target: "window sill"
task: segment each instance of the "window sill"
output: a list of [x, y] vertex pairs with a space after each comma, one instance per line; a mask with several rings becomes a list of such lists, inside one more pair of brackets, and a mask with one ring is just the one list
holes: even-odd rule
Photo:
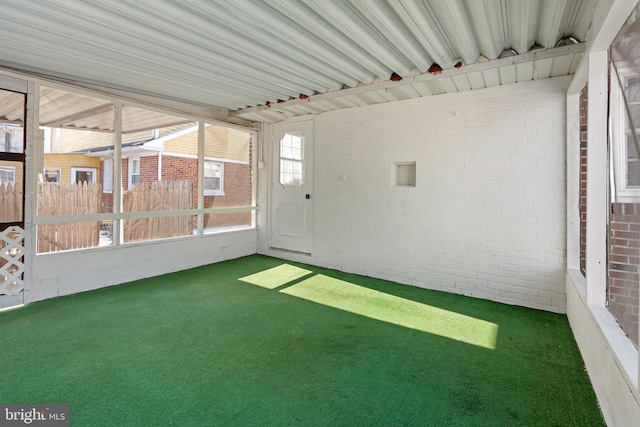
[[603, 306], [588, 303], [586, 293], [587, 289], [586, 284], [586, 280], [579, 270], [568, 270], [571, 282], [580, 297], [581, 301], [588, 311], [608, 345], [611, 353], [614, 359], [630, 388], [633, 392], [637, 400], [640, 400], [640, 392], [638, 388], [638, 383], [639, 353], [632, 342], [622, 330], [611, 313]]

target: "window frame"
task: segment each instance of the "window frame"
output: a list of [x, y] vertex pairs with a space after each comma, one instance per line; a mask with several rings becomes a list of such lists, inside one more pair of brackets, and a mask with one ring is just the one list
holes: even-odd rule
[[[113, 193], [114, 179], [114, 171], [115, 163], [113, 158], [105, 158], [103, 160], [102, 183], [102, 193]], [[108, 169], [107, 164], [111, 164]], [[109, 177], [109, 179], [106, 178]]]
[[5, 184], [10, 182], [12, 186], [16, 184], [16, 167], [14, 166], [0, 165], [0, 170], [4, 171], [5, 172], [12, 172], [13, 174], [13, 180], [9, 181], [5, 181], [4, 179], [0, 179], [0, 185], [5, 185]]
[[97, 179], [97, 168], [85, 167], [72, 167], [71, 170], [71, 182], [73, 183], [78, 182], [76, 175], [77, 172], [91, 172], [92, 174], [92, 178], [91, 183], [95, 183]]
[[[204, 196], [224, 196], [224, 162], [215, 160], [210, 160], [205, 158], [203, 165], [203, 192]], [[206, 180], [207, 176], [206, 171], [207, 171], [206, 164], [219, 164], [219, 188], [215, 189], [207, 189], [206, 184]]]
[[[128, 188], [131, 188], [131, 186], [142, 181], [140, 179], [141, 163], [141, 157], [129, 157], [128, 160]], [[136, 174], [133, 173], [133, 165], [137, 160], [138, 166], [138, 170]], [[134, 183], [133, 179], [134, 175], [138, 177], [138, 181]]]
[[[611, 103], [610, 120], [613, 155], [613, 177], [614, 179], [612, 193], [615, 197], [615, 202], [624, 203], [640, 203], [640, 185], [628, 185], [628, 163], [629, 159], [627, 138], [632, 129], [627, 130], [628, 122], [628, 118], [625, 106], [625, 98], [622, 92], [627, 90], [629, 79], [640, 78], [640, 74], [630, 72], [621, 71], [621, 77], [624, 87], [620, 88], [618, 81], [615, 77], [616, 70], [610, 65], [611, 78], [610, 91]], [[638, 166], [640, 169], [640, 155], [639, 153]], [[636, 128], [637, 134], [640, 128]]]
[[[304, 152], [305, 143], [303, 135], [297, 132], [290, 133], [284, 133], [278, 141], [279, 171], [279, 183], [285, 188], [300, 188], [305, 184], [306, 178], [305, 173], [306, 169], [305, 165]], [[283, 162], [290, 162], [294, 164], [300, 164], [300, 176], [299, 180], [296, 184], [284, 183], [283, 180], [283, 173], [285, 173], [283, 169]], [[283, 155], [283, 142], [287, 136], [300, 138], [300, 154], [299, 158], [291, 156], [287, 157]]]
[[[5, 126], [5, 131], [2, 143], [4, 147], [1, 151], [5, 153], [24, 153], [24, 134], [23, 130], [21, 126], [11, 125]], [[20, 137], [16, 136], [20, 134]]]
[[[42, 173], [44, 182], [51, 183], [59, 183], [61, 180], [61, 168], [58, 168], [44, 167]], [[54, 181], [49, 181], [47, 178], [48, 171], [55, 171], [56, 173], [56, 180]]]
[[[111, 247], [146, 244], [181, 238], [188, 239], [221, 232], [227, 232], [228, 228], [205, 230], [204, 218], [209, 214], [250, 213], [250, 223], [238, 225], [239, 229], [256, 229], [256, 189], [255, 170], [257, 166], [257, 158], [251, 154], [255, 147], [253, 142], [245, 145], [247, 160], [239, 160], [232, 156], [228, 161], [213, 154], [206, 155], [207, 143], [204, 128], [211, 125], [221, 128], [221, 133], [226, 128], [246, 134], [244, 141], [256, 141], [260, 130], [243, 126], [202, 117], [192, 113], [170, 110], [162, 106], [148, 105], [120, 98], [101, 95], [78, 88], [59, 85], [53, 82], [47, 82], [45, 87], [95, 99], [114, 102], [114, 123], [113, 152], [114, 166], [113, 199], [106, 202], [113, 204], [112, 210], [94, 213], [49, 215], [36, 211], [32, 217], [34, 225], [38, 227], [54, 224], [80, 223], [98, 221], [103, 223], [111, 222], [113, 233]], [[190, 122], [197, 125], [197, 153], [186, 154], [181, 151], [183, 147], [178, 147], [175, 153], [171, 152], [171, 156], [195, 158], [201, 166], [206, 159], [221, 162], [221, 177], [224, 181], [224, 172], [229, 169], [223, 163], [235, 163], [246, 164], [250, 167], [248, 178], [249, 188], [241, 190], [250, 192], [250, 202], [237, 202], [233, 198], [221, 204], [211, 205], [204, 203], [203, 168], [197, 168], [196, 178], [194, 182], [193, 207], [165, 210], [161, 216], [156, 210], [146, 211], [126, 211], [123, 206], [126, 193], [129, 170], [125, 161], [132, 157], [155, 157], [156, 152], [161, 153], [157, 158], [162, 159], [167, 152], [162, 145], [151, 147], [154, 154], [150, 156], [143, 152], [144, 148], [135, 150], [128, 146], [123, 147], [123, 124], [125, 120], [124, 107], [132, 106], [145, 111], [177, 118], [179, 124]], [[123, 227], [128, 220], [160, 218], [164, 216], [169, 217], [191, 216], [194, 223], [194, 234], [132, 241], [125, 241]], [[99, 250], [103, 245], [69, 249], [80, 252]], [[36, 86], [34, 97], [36, 105], [41, 102], [42, 86]], [[100, 182], [102, 178], [102, 165], [96, 167], [95, 181]], [[72, 154], [83, 154], [93, 157], [99, 157], [98, 152], [87, 152], [76, 150]], [[40, 169], [30, 170], [31, 178], [37, 181]], [[44, 155], [45, 146], [34, 146], [36, 154]], [[46, 256], [50, 253], [59, 251], [38, 251], [35, 256]], [[157, 173], [161, 173], [164, 161], [159, 160]], [[59, 135], [60, 128], [52, 128], [51, 133], [55, 129]], [[190, 181], [194, 170], [189, 170]], [[140, 162], [140, 176], [142, 171], [142, 166]], [[190, 147], [195, 145], [192, 140]], [[35, 198], [37, 204], [38, 198], [37, 194]]]

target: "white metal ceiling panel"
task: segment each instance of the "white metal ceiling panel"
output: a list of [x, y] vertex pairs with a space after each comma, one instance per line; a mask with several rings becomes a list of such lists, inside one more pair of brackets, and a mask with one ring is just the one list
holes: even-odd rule
[[568, 75], [570, 72], [570, 68], [573, 60], [573, 56], [562, 56], [560, 57], [554, 58], [552, 65], [550, 76], [554, 77], [564, 75]]
[[484, 88], [486, 87], [485, 80], [483, 76], [482, 72], [478, 71], [474, 72], [472, 72], [467, 74], [467, 78], [468, 78], [471, 89], [479, 89]]
[[524, 82], [529, 81], [533, 79], [533, 62], [523, 62], [525, 63], [520, 63], [516, 65], [516, 82]]
[[543, 79], [551, 77], [551, 69], [553, 62], [553, 58], [546, 58], [542, 59], [533, 61], [534, 75], [534, 79]]
[[437, 79], [438, 82], [442, 88], [445, 93], [453, 93], [458, 91], [458, 89], [453, 80], [451, 77], [442, 77]]
[[498, 67], [493, 69], [489, 69], [485, 70], [482, 71], [485, 82], [487, 87], [499, 86], [500, 84], [500, 76]]
[[433, 93], [432, 92], [424, 81], [420, 81], [412, 84], [412, 88], [423, 97], [433, 95]]
[[468, 78], [466, 74], [462, 74], [458, 75], [452, 76], [452, 79], [456, 87], [457, 91], [466, 91], [471, 89], [471, 85]]
[[[437, 70], [452, 71], [457, 64], [467, 68], [482, 61], [501, 61], [511, 49], [523, 56], [533, 48], [549, 50], [568, 40], [578, 43], [586, 41], [597, 0], [168, 0], [1, 0], [0, 5], [1, 24], [0, 66], [91, 84], [231, 111], [237, 116], [254, 117], [256, 107], [345, 90], [351, 96], [350, 89]], [[479, 70], [487, 87], [515, 80], [515, 71], [501, 70], [505, 77], [496, 82], [497, 68], [492, 71]], [[422, 96], [448, 91], [453, 81], [444, 83], [445, 89], [434, 80], [413, 88]], [[554, 59], [550, 75], [559, 75], [575, 69], [576, 60]], [[477, 73], [464, 85], [462, 77], [456, 77], [456, 90], [480, 87]], [[384, 95], [357, 96], [362, 102], [386, 102]], [[395, 99], [415, 96], [407, 88], [396, 93]], [[272, 120], [284, 115], [265, 112]], [[518, 66], [519, 72], [528, 66]]]
[[516, 82], [516, 65], [509, 65], [505, 66], [499, 68], [500, 82], [501, 85], [511, 84]]

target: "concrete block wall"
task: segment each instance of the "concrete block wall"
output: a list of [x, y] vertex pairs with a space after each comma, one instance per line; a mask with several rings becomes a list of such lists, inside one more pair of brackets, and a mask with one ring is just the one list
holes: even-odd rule
[[[218, 262], [250, 255], [256, 253], [256, 244], [257, 238], [255, 230], [243, 230], [193, 238], [175, 239], [122, 246], [117, 248], [112, 247], [38, 255], [31, 258], [32, 274], [29, 287], [25, 291], [25, 299], [27, 303], [120, 284], [139, 279], [156, 276]], [[182, 286], [179, 281], [175, 286]]]
[[[565, 95], [571, 76], [541, 81], [362, 107], [321, 114], [315, 117], [314, 182], [314, 248], [311, 258], [269, 251], [267, 233], [259, 233], [259, 251], [265, 253], [413, 285], [563, 313], [566, 308], [565, 279], [566, 190], [565, 165]], [[394, 162], [416, 162], [416, 187], [393, 187]]]

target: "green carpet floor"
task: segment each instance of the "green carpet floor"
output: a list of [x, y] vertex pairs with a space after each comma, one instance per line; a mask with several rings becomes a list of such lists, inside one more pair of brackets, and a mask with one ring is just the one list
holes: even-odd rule
[[209, 266], [33, 304], [0, 313], [0, 404], [69, 404], [72, 426], [585, 426], [604, 426], [597, 402], [565, 316], [397, 284], [257, 255]]

